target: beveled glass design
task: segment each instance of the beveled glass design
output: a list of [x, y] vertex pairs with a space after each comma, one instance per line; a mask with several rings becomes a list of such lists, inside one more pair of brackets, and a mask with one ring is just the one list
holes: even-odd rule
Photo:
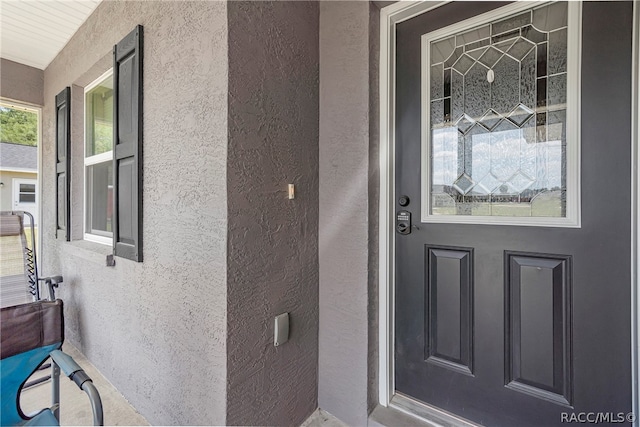
[[430, 215], [454, 215], [562, 218], [566, 216], [566, 181], [567, 19], [567, 2], [557, 2], [539, 7], [431, 42], [429, 48], [430, 113], [429, 117], [431, 201]]

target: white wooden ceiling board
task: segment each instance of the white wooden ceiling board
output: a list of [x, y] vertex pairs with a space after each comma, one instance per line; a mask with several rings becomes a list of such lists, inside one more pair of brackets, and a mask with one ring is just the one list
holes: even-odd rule
[[[29, 18], [13, 14], [11, 11], [4, 8], [3, 11], [1, 20], [3, 25], [12, 25], [20, 28], [25, 32], [30, 32], [36, 29], [41, 29], [59, 35], [67, 37], [67, 33], [39, 18], [35, 16]], [[3, 30], [3, 36], [7, 36], [8, 32]], [[46, 25], [46, 28], [43, 28], [42, 25]]]
[[22, 52], [28, 52], [28, 54], [24, 54], [20, 55], [19, 53], [16, 55], [27, 58], [32, 54], [43, 55], [47, 55], [49, 51], [46, 46], [33, 46], [31, 43], [19, 40], [12, 40], [12, 46], [14, 46]]
[[41, 69], [45, 69], [102, 0], [0, 0], [0, 56], [5, 58]]
[[4, 58], [15, 62], [36, 68], [40, 68], [40, 61], [37, 62], [32, 59], [34, 55], [31, 51], [28, 58], [27, 56], [18, 54], [14, 55], [8, 55], [4, 56]]
[[11, 27], [11, 31], [3, 31], [2, 36], [5, 37], [11, 35], [11, 32], [18, 30], [25, 34], [36, 33], [50, 34], [56, 37], [67, 38], [68, 34], [59, 28], [55, 28], [34, 16], [30, 21], [22, 18], [12, 18], [3, 14], [0, 20], [3, 26]]
[[33, 28], [36, 24], [47, 23], [49, 28], [57, 27], [56, 21], [45, 11], [27, 2], [7, 1], [3, 1], [0, 5], [4, 22], [5, 21], [16, 21], [22, 23], [26, 29]]
[[37, 8], [48, 13], [52, 20], [54, 24], [65, 24], [80, 25], [84, 20], [82, 16], [78, 17], [73, 11], [68, 11], [68, 7], [63, 3], [57, 3], [37, 2]]
[[[35, 47], [31, 45], [14, 39], [12, 45], [19, 50], [13, 57], [25, 58], [28, 59], [32, 55], [40, 55], [40, 56], [48, 54], [48, 49], [45, 47]], [[28, 54], [22, 53], [19, 52], [27, 52], [28, 50]], [[10, 57], [8, 59], [15, 60]], [[32, 58], [29, 62], [33, 62]]]
[[69, 34], [68, 23], [62, 24], [56, 20], [52, 20], [52, 15], [42, 8], [28, 3], [23, 4], [16, 2], [3, 2], [2, 9], [3, 23], [10, 22], [20, 23], [26, 30], [40, 29], [48, 31], [68, 37]]
[[66, 10], [70, 13], [73, 13], [74, 16], [80, 19], [84, 22], [88, 10], [89, 15], [95, 8], [94, 7], [90, 8], [86, 8], [80, 2], [70, 1], [65, 1], [63, 5]]
[[[19, 38], [11, 37], [12, 38], [3, 39], [0, 45], [3, 52], [2, 57], [5, 58], [4, 52], [7, 50], [15, 55], [23, 57], [29, 57], [33, 55], [49, 55], [49, 47], [43, 43], [38, 45], [34, 44], [32, 40], [24, 40]], [[5, 49], [6, 45], [11, 49]]]
[[15, 1], [1, 1], [0, 6], [4, 20], [15, 21], [20, 23], [27, 29], [39, 28], [44, 29], [69, 37], [69, 34], [75, 33], [75, 25], [80, 26], [84, 20], [68, 16], [55, 9], [45, 2], [39, 1], [35, 2]]
[[36, 28], [32, 30], [27, 30], [22, 26], [14, 21], [8, 22], [2, 21], [1, 24], [6, 32], [3, 36], [3, 40], [19, 38], [19, 39], [23, 40], [31, 38], [37, 39], [41, 39], [45, 41], [49, 40], [53, 40], [63, 44], [67, 40], [65, 36], [58, 33], [41, 28]]
[[48, 14], [53, 18], [52, 23], [64, 23], [66, 21], [74, 22], [79, 20], [82, 21], [82, 14], [78, 16], [77, 12], [72, 8], [68, 7], [64, 2], [55, 2], [37, 1], [33, 2], [21, 1], [17, 1], [13, 4], [20, 4], [21, 7], [28, 8], [29, 11], [39, 10]]
[[73, 4], [73, 7], [78, 11], [79, 11], [84, 14], [90, 14], [94, 9], [94, 7], [90, 4], [92, 3], [76, 0], [70, 0], [66, 3], [69, 4]]
[[[65, 1], [57, 5], [50, 7], [53, 11], [54, 9], [58, 12], [66, 14], [73, 17], [82, 17], [83, 15], [82, 11], [75, 7], [72, 2]], [[45, 5], [51, 6], [49, 3]]]

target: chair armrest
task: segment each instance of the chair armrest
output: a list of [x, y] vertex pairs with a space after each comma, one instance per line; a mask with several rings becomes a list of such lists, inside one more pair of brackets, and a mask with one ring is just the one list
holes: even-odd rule
[[103, 410], [100, 396], [91, 379], [84, 371], [74, 360], [72, 357], [59, 350], [55, 350], [50, 353], [50, 356], [54, 362], [58, 365], [64, 374], [71, 380], [75, 382], [77, 386], [87, 394], [91, 403], [92, 408], [94, 425], [103, 426]]
[[56, 285], [63, 282], [63, 276], [57, 275], [59, 276], [54, 276], [48, 277], [38, 278], [38, 281], [45, 281], [46, 283], [50, 283], [49, 282], [55, 285]]
[[39, 282], [44, 282], [47, 288], [49, 295], [49, 300], [53, 301], [56, 299], [55, 294], [55, 288], [58, 288], [59, 284], [63, 282], [63, 277], [59, 275], [58, 276], [54, 276], [41, 278], [37, 278]]

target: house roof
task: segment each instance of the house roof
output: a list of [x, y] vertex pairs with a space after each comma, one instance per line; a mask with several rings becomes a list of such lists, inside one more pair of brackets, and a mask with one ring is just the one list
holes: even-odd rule
[[0, 142], [0, 170], [17, 170], [31, 172], [37, 172], [37, 160], [38, 150], [36, 146], [30, 146], [5, 142]]

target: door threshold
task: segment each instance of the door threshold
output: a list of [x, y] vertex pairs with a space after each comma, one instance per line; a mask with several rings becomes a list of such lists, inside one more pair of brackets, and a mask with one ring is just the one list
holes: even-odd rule
[[389, 407], [396, 410], [413, 417], [415, 419], [423, 422], [426, 426], [443, 427], [480, 427], [480, 425], [466, 419], [443, 410], [416, 400], [405, 395], [396, 393], [391, 400]]

